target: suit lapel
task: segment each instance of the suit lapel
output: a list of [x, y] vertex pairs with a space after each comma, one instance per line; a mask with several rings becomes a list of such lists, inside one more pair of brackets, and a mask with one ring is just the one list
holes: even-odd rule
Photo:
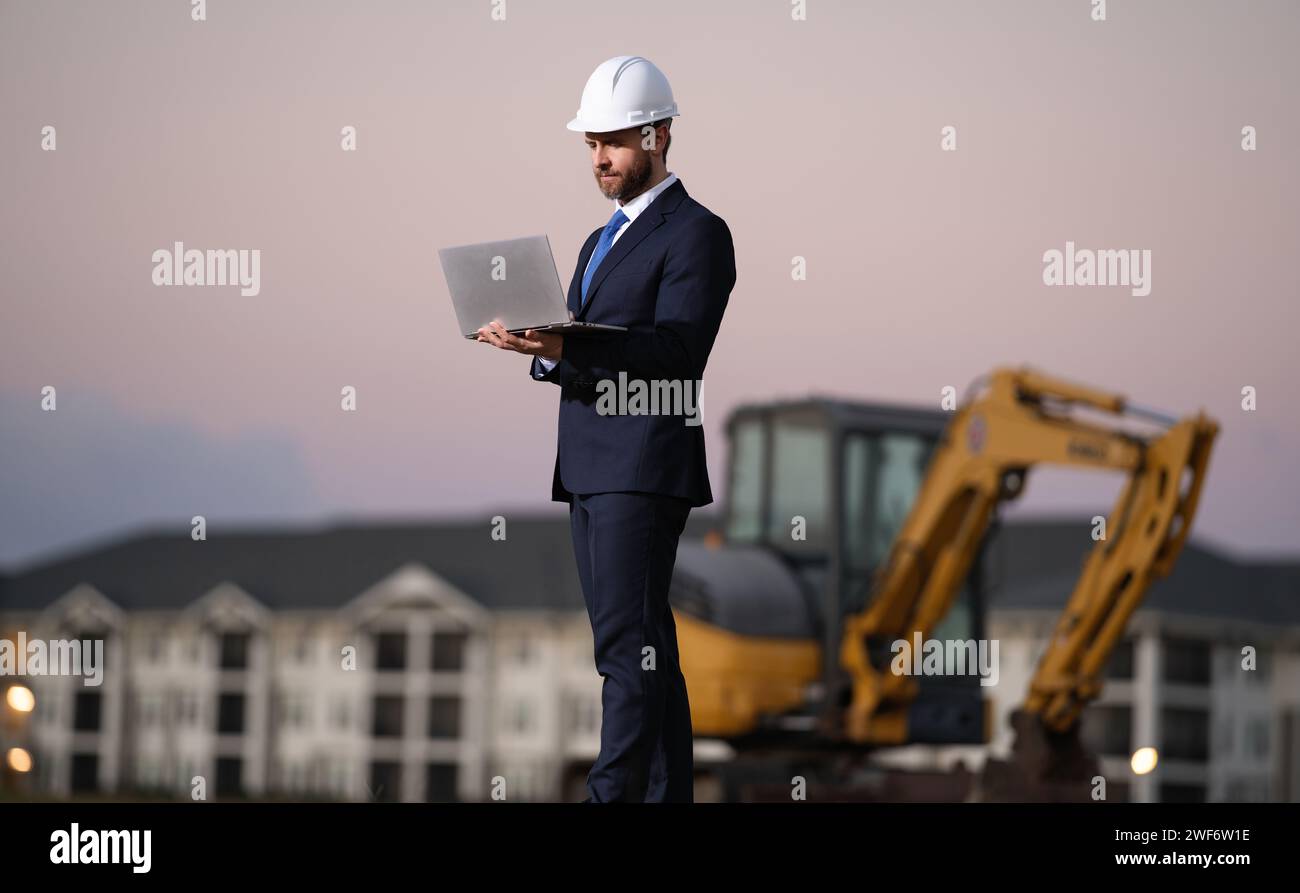
[[[596, 298], [600, 286], [608, 274], [648, 235], [665, 222], [667, 218], [687, 195], [679, 178], [662, 193], [632, 222], [607, 253], [594, 273], [588, 291], [587, 300], [576, 312], [576, 319], [584, 319]], [[570, 309], [581, 303], [581, 272], [576, 279], [576, 288], [571, 288], [571, 294]], [[585, 273], [586, 261], [594, 252], [599, 236], [597, 235], [580, 268]]]
[[588, 260], [594, 252], [601, 230], [590, 235], [580, 254], [577, 272], [572, 280], [566, 298], [566, 302], [570, 311], [576, 318], [579, 313], [581, 304], [581, 284]]

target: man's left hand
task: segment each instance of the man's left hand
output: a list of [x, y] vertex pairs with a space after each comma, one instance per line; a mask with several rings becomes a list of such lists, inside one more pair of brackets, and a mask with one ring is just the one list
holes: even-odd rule
[[498, 319], [478, 329], [477, 341], [494, 344], [504, 349], [557, 361], [561, 358], [563, 345], [563, 336], [529, 329], [520, 337], [507, 331]]

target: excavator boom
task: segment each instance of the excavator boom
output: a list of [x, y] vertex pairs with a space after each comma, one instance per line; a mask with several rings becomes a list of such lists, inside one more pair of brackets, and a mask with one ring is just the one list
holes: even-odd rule
[[[1020, 495], [1028, 468], [1041, 463], [1123, 471], [1128, 477], [1110, 516], [1093, 534], [1096, 541], [1033, 678], [1021, 714], [1032, 718], [1048, 733], [1066, 733], [1075, 728], [1083, 707], [1099, 694], [1103, 669], [1125, 626], [1153, 582], [1170, 571], [1190, 531], [1218, 424], [1201, 414], [1180, 421], [1128, 404], [1124, 397], [1073, 384], [1027, 369], [1001, 368], [990, 374], [987, 389], [957, 410], [934, 455], [915, 502], [877, 574], [866, 609], [845, 619], [839, 660], [852, 686], [843, 732], [853, 742], [900, 745], [908, 741], [907, 708], [919, 690], [913, 677], [892, 672], [881, 656], [893, 641], [926, 638], [951, 608], [999, 504]], [[1075, 410], [1082, 407], [1102, 414], [1139, 416], [1166, 426], [1162, 433], [1150, 437], [1081, 420]]]

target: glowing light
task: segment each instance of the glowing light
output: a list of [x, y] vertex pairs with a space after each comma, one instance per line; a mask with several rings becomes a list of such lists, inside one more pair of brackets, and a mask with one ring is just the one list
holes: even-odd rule
[[15, 685], [8, 689], [6, 701], [11, 708], [19, 712], [29, 712], [33, 710], [35, 702], [34, 696], [31, 690], [25, 686]]
[[31, 770], [32, 766], [32, 759], [29, 753], [24, 749], [17, 747], [13, 747], [7, 753], [7, 764], [15, 771], [21, 773], [25, 773]]
[[1131, 759], [1131, 768], [1134, 773], [1140, 775], [1148, 774], [1157, 766], [1158, 756], [1156, 749], [1152, 747], [1143, 747], [1134, 752]]

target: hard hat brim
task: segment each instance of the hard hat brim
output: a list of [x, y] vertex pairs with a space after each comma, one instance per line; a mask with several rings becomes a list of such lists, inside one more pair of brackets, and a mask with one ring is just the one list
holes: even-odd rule
[[[579, 132], [608, 133], [641, 127], [652, 122], [652, 120], [633, 123], [628, 123], [624, 121], [604, 120], [585, 120], [580, 117], [573, 117], [565, 127], [569, 130]], [[670, 114], [654, 118], [653, 120], [660, 120], [664, 118], [680, 116], [678, 112], [674, 111]]]

